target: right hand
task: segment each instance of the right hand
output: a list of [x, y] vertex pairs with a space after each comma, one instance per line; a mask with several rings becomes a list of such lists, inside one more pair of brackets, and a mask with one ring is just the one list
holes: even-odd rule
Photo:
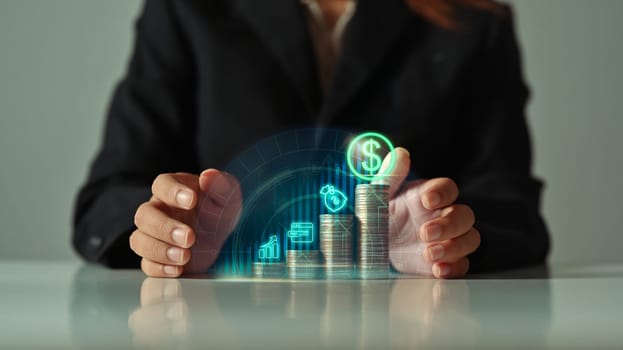
[[213, 169], [207, 169], [198, 176], [186, 173], [162, 174], [155, 179], [152, 185], [152, 196], [150, 200], [140, 205], [135, 214], [135, 224], [137, 228], [130, 237], [130, 247], [137, 254], [142, 257], [141, 268], [146, 275], [154, 277], [177, 277], [185, 273], [199, 273], [206, 272], [216, 259], [223, 244], [236, 225], [242, 209], [242, 195], [238, 181], [232, 175]]

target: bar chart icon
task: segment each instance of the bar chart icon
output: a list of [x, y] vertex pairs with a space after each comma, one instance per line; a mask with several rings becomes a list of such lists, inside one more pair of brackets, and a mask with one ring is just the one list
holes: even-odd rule
[[280, 254], [279, 243], [276, 234], [270, 237], [269, 241], [261, 245], [259, 249], [258, 254], [259, 259], [264, 260], [276, 260], [280, 258]]

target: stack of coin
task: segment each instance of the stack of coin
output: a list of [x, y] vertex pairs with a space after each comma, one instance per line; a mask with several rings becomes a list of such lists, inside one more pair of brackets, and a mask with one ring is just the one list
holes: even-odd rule
[[320, 260], [320, 250], [286, 250], [286, 264], [290, 278], [314, 278], [318, 277], [321, 269]]
[[331, 214], [324, 214], [320, 216], [320, 248], [324, 258], [325, 266], [325, 271], [327, 276], [348, 275], [352, 274], [353, 254], [353, 215]]
[[356, 186], [355, 197], [355, 212], [358, 222], [358, 240], [359, 252], [358, 267], [362, 277], [373, 276], [387, 274], [389, 269], [389, 185], [383, 184], [361, 184]]
[[283, 278], [285, 275], [285, 265], [281, 262], [259, 261], [253, 263], [253, 276], [260, 278]]

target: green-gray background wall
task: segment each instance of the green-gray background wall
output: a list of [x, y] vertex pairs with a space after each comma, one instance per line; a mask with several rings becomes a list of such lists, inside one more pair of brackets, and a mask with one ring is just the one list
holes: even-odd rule
[[[0, 0], [0, 260], [68, 260], [77, 259], [70, 246], [70, 220], [73, 198], [99, 143], [104, 116], [113, 86], [124, 72], [133, 37], [133, 21], [141, 6], [140, 0]], [[526, 75], [534, 93], [528, 112], [534, 142], [536, 174], [547, 181], [543, 208], [553, 236], [553, 250], [549, 261], [559, 263], [575, 263], [623, 261], [620, 200], [623, 196], [623, 183], [619, 176], [623, 169], [623, 119], [620, 111], [623, 106], [623, 28], [620, 24], [623, 0], [514, 0], [519, 36], [523, 46]]]

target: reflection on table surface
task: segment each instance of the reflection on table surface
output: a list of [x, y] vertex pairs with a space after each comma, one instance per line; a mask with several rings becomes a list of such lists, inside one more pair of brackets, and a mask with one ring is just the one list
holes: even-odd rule
[[[0, 282], [0, 291], [9, 296], [0, 305], [6, 316], [0, 325], [0, 345], [25, 348], [134, 348], [147, 349], [236, 348], [344, 348], [367, 349], [392, 348], [459, 348], [463, 349], [502, 348], [616, 348], [622, 344], [619, 320], [623, 315], [620, 297], [623, 286], [623, 268], [600, 269], [601, 274], [589, 268], [560, 270], [551, 279], [542, 274], [519, 272], [485, 276], [466, 280], [440, 280], [403, 277], [387, 280], [265, 280], [243, 279], [147, 279], [138, 271], [111, 271], [89, 266], [78, 267], [68, 282], [52, 282], [53, 268], [38, 275], [36, 264]], [[64, 309], [68, 316], [69, 333], [65, 335], [45, 330], [55, 328], [55, 313], [62, 314]], [[26, 325], [39, 330], [29, 339]], [[49, 310], [49, 314], [38, 314], [36, 309]], [[60, 291], [63, 283], [68, 287], [66, 294]], [[0, 273], [9, 270], [0, 263]]]

